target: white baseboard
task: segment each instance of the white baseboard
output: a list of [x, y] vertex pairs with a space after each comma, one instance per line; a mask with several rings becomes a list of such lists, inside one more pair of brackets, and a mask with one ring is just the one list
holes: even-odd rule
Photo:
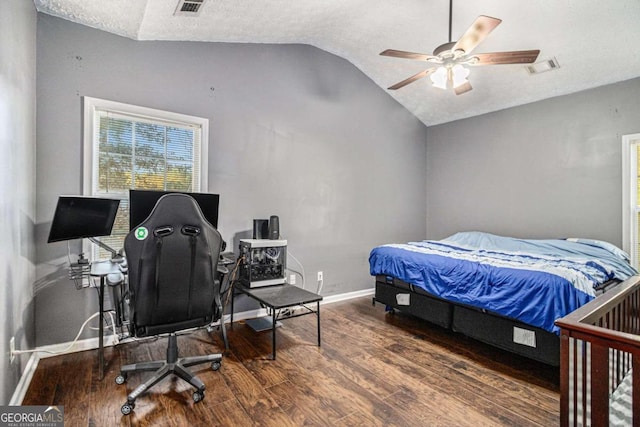
[[[34, 352], [29, 359], [19, 382], [8, 405], [16, 406], [21, 405], [36, 369], [40, 359], [66, 354], [89, 350], [97, 349], [99, 345], [98, 337], [78, 341], [70, 347], [71, 342], [43, 346], [38, 348], [39, 352]], [[376, 289], [372, 288], [363, 290], [350, 292], [326, 297], [321, 301], [321, 305], [329, 304], [333, 303], [366, 296], [373, 295]], [[262, 309], [250, 310], [238, 313], [234, 313], [234, 321], [238, 321], [260, 317], [267, 316], [267, 309], [261, 308]], [[117, 344], [117, 339], [112, 334], [105, 336], [104, 343], [105, 347]], [[226, 314], [223, 318], [225, 323], [230, 323], [230, 315]], [[219, 322], [213, 324], [216, 326]]]
[[327, 304], [363, 297], [367, 296], [374, 295], [375, 291], [375, 288], [367, 289], [356, 291], [334, 295], [329, 296], [324, 298], [321, 302], [322, 305]]
[[30, 357], [27, 363], [24, 371], [9, 402], [9, 406], [20, 406], [25, 396], [31, 381], [38, 365], [40, 358], [37, 353], [33, 353]]
[[[49, 345], [38, 347], [39, 358], [41, 359], [72, 353], [97, 349], [99, 345], [98, 337], [88, 338], [89, 339], [80, 340], [71, 346], [70, 342]], [[114, 345], [117, 341], [112, 334], [104, 337], [104, 341], [103, 344], [105, 347]]]

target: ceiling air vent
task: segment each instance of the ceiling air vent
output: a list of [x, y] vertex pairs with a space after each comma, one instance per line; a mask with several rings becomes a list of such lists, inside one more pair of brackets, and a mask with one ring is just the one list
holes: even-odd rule
[[527, 68], [528, 73], [532, 75], [554, 70], [559, 69], [560, 65], [555, 57], [547, 60], [537, 62], [533, 64], [525, 66], [526, 70]]
[[205, 0], [179, 0], [177, 7], [174, 13], [177, 17], [179, 15], [186, 16], [195, 16], [199, 15], [202, 6]]

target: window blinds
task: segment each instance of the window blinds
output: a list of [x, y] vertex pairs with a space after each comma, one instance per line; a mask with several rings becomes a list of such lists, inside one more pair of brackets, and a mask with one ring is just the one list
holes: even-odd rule
[[186, 191], [200, 191], [200, 157], [201, 135], [200, 127], [186, 123], [180, 123], [117, 112], [96, 110], [94, 120], [94, 142], [95, 164], [98, 168], [94, 185], [94, 194], [125, 194], [129, 188]]

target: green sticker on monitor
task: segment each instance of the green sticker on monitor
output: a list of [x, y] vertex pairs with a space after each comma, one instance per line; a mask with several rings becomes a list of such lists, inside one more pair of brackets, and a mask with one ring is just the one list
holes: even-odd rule
[[142, 240], [146, 239], [148, 235], [148, 231], [146, 227], [138, 227], [135, 232], [135, 236], [138, 240]]

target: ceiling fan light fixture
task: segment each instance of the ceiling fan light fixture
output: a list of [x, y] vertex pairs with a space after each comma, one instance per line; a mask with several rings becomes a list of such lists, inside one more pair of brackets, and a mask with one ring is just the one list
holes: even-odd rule
[[470, 74], [470, 70], [459, 64], [457, 64], [451, 68], [452, 76], [452, 85], [454, 89], [468, 82], [467, 78]]
[[434, 87], [447, 90], [448, 74], [448, 70], [445, 66], [441, 66], [436, 69], [436, 71], [429, 76], [432, 82]]

